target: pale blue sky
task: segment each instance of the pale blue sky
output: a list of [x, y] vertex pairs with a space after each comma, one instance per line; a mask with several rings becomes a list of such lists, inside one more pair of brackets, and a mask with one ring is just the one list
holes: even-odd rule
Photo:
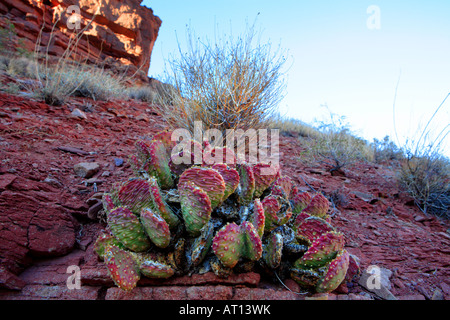
[[[310, 123], [327, 118], [328, 111], [320, 105], [326, 104], [332, 112], [346, 117], [356, 133], [370, 141], [375, 137], [380, 139], [387, 135], [395, 137], [393, 126], [393, 104], [396, 85], [400, 75], [395, 111], [397, 130], [400, 142], [404, 144], [406, 137], [414, 137], [420, 126], [424, 126], [437, 107], [450, 91], [450, 1], [439, 0], [423, 1], [384, 1], [378, 0], [342, 1], [238, 0], [144, 0], [143, 4], [153, 9], [163, 22], [153, 51], [149, 75], [160, 79], [164, 69], [164, 60], [177, 52], [177, 36], [181, 46], [185, 48], [186, 25], [190, 25], [198, 37], [214, 39], [215, 26], [222, 33], [238, 35], [244, 31], [247, 21], [252, 23], [259, 14], [255, 28], [262, 30], [262, 42], [269, 41], [289, 51], [286, 96], [279, 107], [282, 114]], [[441, 109], [430, 127], [438, 133], [450, 122], [450, 97]], [[372, 30], [367, 27], [367, 20], [374, 16], [366, 11], [372, 4], [379, 8], [379, 29]]]

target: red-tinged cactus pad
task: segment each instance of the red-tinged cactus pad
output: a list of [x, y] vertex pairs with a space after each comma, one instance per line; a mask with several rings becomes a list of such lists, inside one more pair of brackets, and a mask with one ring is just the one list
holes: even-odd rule
[[211, 168], [217, 170], [221, 175], [222, 176], [225, 183], [225, 188], [224, 195], [222, 201], [225, 201], [230, 195], [234, 193], [237, 188], [239, 184], [240, 178], [239, 173], [235, 169], [230, 167], [226, 164], [214, 164]]
[[174, 275], [175, 271], [172, 267], [166, 264], [159, 262], [151, 260], [143, 260], [139, 265], [139, 269], [141, 274], [146, 277], [150, 278], [165, 279], [169, 278]]
[[94, 244], [94, 250], [97, 254], [101, 260], [104, 260], [105, 251], [108, 246], [112, 246], [113, 245], [121, 249], [125, 248], [121, 243], [108, 232], [106, 233], [102, 233], [96, 240]]
[[277, 232], [273, 232], [267, 237], [267, 241], [264, 246], [263, 253], [263, 259], [265, 263], [269, 268], [274, 269], [278, 268], [280, 265], [282, 256], [283, 242], [284, 244], [283, 238], [281, 234]]
[[210, 200], [212, 209], [216, 208], [221, 203], [224, 196], [226, 187], [225, 182], [221, 174], [216, 170], [211, 168], [203, 167], [193, 167], [188, 169], [180, 176], [179, 181], [179, 186], [184, 184], [188, 182], [191, 182], [206, 192]]
[[217, 232], [213, 240], [212, 248], [215, 254], [223, 265], [228, 268], [233, 268], [238, 262], [241, 256], [242, 239], [241, 234], [241, 229], [237, 224], [233, 223], [228, 223]]
[[204, 225], [210, 220], [212, 209], [210, 199], [205, 191], [192, 182], [179, 183], [178, 188], [180, 199], [181, 209], [186, 228], [189, 234], [193, 236], [198, 236]]
[[298, 230], [299, 225], [305, 220], [310, 217], [311, 217], [311, 215], [305, 212], [298, 213], [295, 217], [292, 227], [294, 231]]
[[317, 193], [312, 197], [311, 201], [308, 205], [304, 210], [306, 212], [312, 215], [317, 216], [322, 218], [326, 217], [327, 214], [330, 206], [330, 204], [327, 198], [323, 195], [319, 193]]
[[296, 282], [302, 287], [308, 288], [311, 289], [315, 288], [317, 284], [320, 280], [321, 274], [315, 270], [311, 269], [295, 269], [295, 268], [290, 270], [290, 275], [292, 279]]
[[277, 227], [282, 225], [288, 222], [292, 215], [289, 202], [285, 199], [281, 197], [277, 196], [269, 195], [262, 200], [262, 205], [264, 209], [265, 217], [265, 223], [264, 232], [269, 232]]
[[150, 192], [150, 186], [149, 182], [145, 179], [137, 178], [132, 178], [122, 184], [118, 191], [118, 199], [122, 205], [127, 207], [136, 214], [139, 215], [143, 208], [148, 207], [152, 205], [152, 200]]
[[161, 188], [166, 189], [173, 187], [174, 182], [171, 171], [169, 167], [169, 157], [166, 152], [166, 148], [162, 142], [158, 140], [153, 140], [149, 146], [149, 150], [150, 156], [144, 164], [143, 168], [149, 175], [157, 178]]
[[137, 150], [136, 155], [137, 159], [135, 160], [137, 163], [141, 163], [141, 165], [147, 161], [150, 157], [150, 155], [149, 144], [146, 142], [142, 140], [138, 140], [135, 144], [136, 152]]
[[265, 220], [265, 215], [263, 206], [259, 198], [258, 198], [254, 200], [253, 213], [254, 214], [250, 217], [250, 221], [254, 226], [260, 238], [262, 238], [263, 234], [264, 234]]
[[160, 215], [149, 208], [145, 208], [141, 211], [140, 220], [142, 225], [146, 233], [150, 239], [157, 247], [161, 248], [165, 248], [169, 245], [170, 241], [170, 232], [169, 227], [167, 223]]
[[238, 262], [240, 258], [244, 258], [255, 261], [261, 258], [262, 252], [262, 242], [252, 224], [245, 221], [239, 226], [234, 223], [229, 223], [223, 227], [217, 232], [215, 238], [214, 236], [212, 247], [215, 254], [223, 265], [228, 268], [233, 268]]
[[179, 223], [179, 219], [172, 210], [167, 204], [162, 196], [161, 191], [157, 182], [156, 178], [151, 177], [148, 181], [150, 190], [150, 194], [152, 199], [152, 203], [150, 206], [154, 211], [160, 214], [162, 218], [166, 221], [171, 229], [175, 228]]
[[281, 176], [276, 179], [273, 184], [272, 187], [276, 189], [277, 187], [281, 188], [284, 192], [283, 193], [287, 199], [289, 199], [293, 188], [293, 183], [290, 177], [286, 176]]
[[308, 206], [312, 199], [312, 197], [309, 192], [298, 191], [297, 189], [292, 192], [291, 197], [291, 201], [292, 209], [293, 213], [299, 213], [301, 212]]
[[118, 206], [114, 201], [112, 197], [109, 193], [105, 193], [104, 195], [103, 193], [102, 200], [103, 208], [107, 215], [111, 210], [112, 210]]
[[329, 223], [322, 219], [314, 216], [311, 216], [300, 223], [297, 229], [296, 239], [305, 241], [309, 243], [313, 243], [317, 239], [324, 233], [334, 231], [334, 229]]
[[238, 188], [238, 200], [239, 204], [246, 206], [250, 204], [253, 198], [255, 190], [255, 179], [253, 171], [252, 166], [246, 163], [242, 163], [238, 168], [238, 172], [240, 177], [240, 182]]
[[322, 278], [317, 285], [316, 290], [319, 293], [328, 293], [334, 291], [342, 282], [345, 278], [349, 265], [349, 253], [345, 250], [341, 250], [338, 254], [335, 259], [330, 262], [326, 267], [326, 270]]
[[129, 291], [136, 287], [137, 282], [140, 280], [140, 275], [138, 263], [134, 259], [130, 253], [115, 246], [108, 246], [105, 251], [104, 260], [105, 260], [105, 264], [112, 279], [117, 286], [125, 291]]
[[126, 207], [118, 207], [110, 212], [107, 218], [108, 225], [114, 237], [127, 248], [136, 252], [140, 252], [148, 250], [151, 244], [137, 216]]
[[276, 170], [272, 170], [270, 164], [258, 163], [253, 166], [252, 169], [254, 176], [255, 181], [255, 185], [254, 198], [260, 198], [264, 191], [269, 188], [270, 185], [275, 181], [277, 177], [279, 172]]
[[335, 258], [338, 253], [344, 248], [344, 238], [343, 234], [333, 231], [322, 234], [316, 241], [314, 241], [311, 245], [306, 253], [299, 259], [294, 263], [294, 268], [315, 268], [322, 267]]

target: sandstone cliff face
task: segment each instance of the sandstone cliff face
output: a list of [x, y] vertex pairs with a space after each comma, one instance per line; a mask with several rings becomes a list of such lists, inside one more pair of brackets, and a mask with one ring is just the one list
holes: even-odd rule
[[[78, 53], [83, 57], [97, 63], [104, 61], [111, 62], [116, 61], [138, 67], [146, 74], [149, 68], [152, 49], [157, 38], [161, 22], [160, 18], [154, 15], [152, 9], [140, 5], [143, 0], [1, 0], [0, 5], [0, 27], [6, 27], [10, 22], [14, 24], [17, 36], [24, 39], [24, 45], [30, 50], [34, 50], [36, 42], [40, 45], [40, 51], [44, 52], [48, 48], [50, 56], [60, 56], [66, 49], [70, 39], [77, 31], [84, 30], [78, 45]], [[42, 27], [41, 41], [37, 40]]]

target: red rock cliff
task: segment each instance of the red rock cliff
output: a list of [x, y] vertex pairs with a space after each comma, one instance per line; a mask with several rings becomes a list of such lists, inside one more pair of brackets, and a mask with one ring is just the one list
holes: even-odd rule
[[[14, 24], [17, 36], [24, 39], [25, 46], [33, 51], [42, 27], [42, 33], [40, 43], [40, 51], [44, 53], [48, 46], [50, 56], [59, 56], [66, 50], [70, 37], [74, 35], [74, 30], [82, 30], [86, 27], [82, 37], [78, 44], [78, 51], [84, 57], [89, 57], [90, 62], [96, 62], [113, 59], [122, 63], [140, 67], [143, 72], [147, 73], [149, 68], [152, 49], [157, 38], [161, 22], [160, 18], [153, 14], [153, 10], [141, 5], [142, 0], [1, 0], [0, 5], [0, 27], [5, 27], [10, 22]], [[80, 29], [76, 28], [78, 23]], [[53, 25], [55, 27], [52, 34]]]

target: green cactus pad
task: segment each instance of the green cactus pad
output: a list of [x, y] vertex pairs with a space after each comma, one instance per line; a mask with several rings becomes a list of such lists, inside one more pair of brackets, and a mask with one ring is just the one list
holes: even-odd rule
[[204, 225], [210, 220], [212, 209], [210, 199], [205, 191], [192, 182], [179, 183], [178, 188], [180, 199], [181, 209], [186, 228], [189, 234], [193, 236], [198, 236]]
[[262, 244], [261, 239], [258, 234], [252, 223], [247, 221], [243, 221], [240, 227], [243, 241], [242, 246], [241, 253], [242, 251], [242, 257], [246, 258], [252, 261], [256, 261], [260, 259], [262, 255]]
[[255, 179], [253, 171], [252, 166], [246, 163], [242, 163], [238, 168], [238, 172], [240, 177], [240, 182], [238, 188], [238, 201], [240, 205], [248, 206], [252, 201], [255, 190]]
[[152, 201], [152, 203], [150, 206], [154, 211], [160, 214], [162, 218], [166, 221], [171, 229], [175, 228], [180, 223], [179, 219], [172, 210], [167, 204], [161, 194], [161, 191], [158, 184], [156, 178], [152, 177], [148, 180], [149, 185], [149, 189]]
[[250, 260], [255, 261], [262, 257], [262, 242], [252, 224], [245, 221], [239, 226], [234, 223], [229, 223], [220, 229], [216, 234], [214, 238], [212, 247], [214, 252], [224, 266], [232, 269], [238, 262], [240, 258], [246, 258]]
[[327, 198], [321, 194], [317, 193], [312, 197], [311, 201], [308, 205], [304, 210], [306, 212], [312, 215], [317, 216], [322, 218], [326, 217], [330, 204]]
[[272, 269], [275, 269], [279, 267], [281, 262], [283, 245], [283, 238], [281, 234], [277, 232], [272, 232], [267, 238], [266, 244], [264, 245], [262, 258], [267, 266]]
[[311, 201], [312, 197], [309, 192], [298, 191], [298, 189], [294, 189], [290, 197], [293, 214], [302, 212], [309, 204]]
[[110, 212], [107, 218], [108, 225], [114, 237], [127, 248], [136, 252], [142, 252], [150, 248], [150, 242], [145, 233], [144, 229], [140, 223], [138, 217], [126, 207], [118, 207]]
[[235, 169], [230, 167], [226, 164], [214, 164], [211, 168], [217, 170], [221, 175], [222, 176], [225, 183], [225, 188], [224, 195], [221, 201], [225, 201], [230, 195], [234, 193], [237, 188], [239, 184], [239, 180], [240, 180], [239, 174]]
[[344, 238], [343, 234], [333, 231], [322, 234], [317, 240], [312, 243], [307, 252], [299, 259], [294, 263], [294, 268], [316, 268], [321, 267], [325, 265], [335, 258], [339, 251], [341, 251], [344, 247]]
[[269, 187], [276, 179], [280, 171], [271, 169], [273, 167], [269, 164], [259, 163], [252, 166], [252, 170], [254, 175], [255, 182], [255, 186], [254, 197], [257, 198], [261, 197], [264, 191], [269, 188]]
[[174, 182], [171, 171], [169, 167], [169, 158], [166, 152], [166, 149], [162, 141], [157, 140], [153, 140], [148, 147], [150, 156], [144, 164], [143, 168], [149, 175], [157, 178], [160, 186], [164, 189], [168, 189], [174, 186]]
[[150, 192], [150, 185], [146, 179], [136, 178], [132, 178], [122, 184], [118, 191], [118, 199], [123, 206], [127, 206], [131, 211], [138, 216], [143, 208], [148, 207], [152, 205], [152, 200]]
[[169, 245], [170, 241], [170, 232], [169, 227], [167, 223], [160, 215], [149, 208], [145, 208], [141, 211], [140, 220], [142, 225], [146, 233], [150, 239], [157, 247], [161, 248], [165, 248]]
[[345, 278], [349, 265], [349, 253], [345, 250], [341, 250], [338, 254], [335, 259], [330, 262], [327, 266], [324, 275], [317, 285], [316, 290], [319, 293], [331, 292], [337, 288], [342, 282]]
[[188, 169], [180, 176], [179, 181], [179, 185], [183, 185], [187, 182], [191, 182], [202, 189], [206, 192], [210, 200], [212, 209], [215, 209], [218, 205], [222, 203], [226, 187], [225, 182], [221, 174], [216, 170], [211, 168], [203, 167], [193, 167]]
[[115, 246], [108, 246], [105, 251], [104, 260], [109, 273], [112, 279], [117, 286], [126, 291], [129, 291], [136, 287], [136, 285], [140, 278], [140, 275], [138, 263], [135, 261], [130, 253]]
[[254, 200], [253, 213], [254, 214], [250, 217], [250, 221], [254, 226], [260, 238], [262, 238], [263, 234], [264, 234], [265, 220], [265, 216], [264, 209], [259, 198], [258, 198]]
[[215, 254], [219, 259], [224, 266], [229, 268], [233, 268], [238, 262], [241, 255], [240, 251], [242, 246], [241, 231], [240, 227], [234, 223], [228, 223], [218, 231], [214, 237], [212, 247]]
[[121, 249], [125, 249], [125, 248], [117, 239], [113, 237], [111, 233], [107, 232], [108, 233], [103, 233], [99, 235], [94, 244], [94, 250], [97, 254], [101, 260], [104, 260], [105, 251], [108, 246], [112, 246], [113, 245]]
[[296, 236], [297, 239], [312, 243], [317, 239], [324, 233], [334, 231], [334, 228], [327, 222], [321, 218], [313, 216], [310, 216], [301, 222], [298, 226]]

